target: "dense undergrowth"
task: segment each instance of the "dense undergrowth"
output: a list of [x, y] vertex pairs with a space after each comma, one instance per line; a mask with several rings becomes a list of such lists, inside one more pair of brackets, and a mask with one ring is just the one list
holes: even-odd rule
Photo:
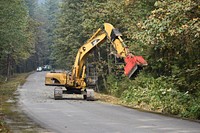
[[112, 75], [110, 75], [107, 79], [108, 84], [107, 89], [108, 93], [117, 97], [121, 98], [125, 103], [134, 107], [137, 107], [142, 109], [154, 111], [161, 112], [165, 114], [169, 114], [176, 115], [182, 117], [196, 119], [200, 119], [200, 92], [193, 94], [191, 94], [187, 91], [180, 91], [176, 85], [174, 83], [174, 79], [169, 77], [161, 77], [155, 78], [151, 75], [149, 75], [144, 72], [143, 72], [139, 74], [139, 76], [134, 80], [124, 79], [124, 78], [120, 80], [116, 76]]

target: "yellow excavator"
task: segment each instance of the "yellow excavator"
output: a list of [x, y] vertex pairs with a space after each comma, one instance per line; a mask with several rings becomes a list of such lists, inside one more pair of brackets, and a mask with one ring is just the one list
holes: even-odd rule
[[130, 53], [128, 49], [124, 43], [121, 37], [122, 35], [119, 31], [119, 30], [114, 28], [113, 25], [112, 25], [108, 23], [104, 23], [104, 27], [103, 29], [99, 28], [85, 44], [80, 47], [77, 53], [72, 71], [73, 72], [50, 72], [46, 74], [45, 79], [45, 85], [50, 86], [57, 86], [54, 90], [54, 98], [57, 99], [61, 99], [63, 98], [63, 94], [82, 94], [84, 99], [89, 100], [94, 100], [94, 90], [92, 86], [94, 86], [96, 82], [94, 78], [92, 82], [87, 82], [86, 76], [86, 61], [88, 56], [95, 48], [95, 47], [99, 46], [108, 39], [111, 43], [113, 47], [116, 51], [116, 56], [119, 58], [123, 59], [124, 63], [124, 74], [130, 78], [136, 74], [140, 69], [147, 65], [147, 63], [142, 56], [136, 56]]

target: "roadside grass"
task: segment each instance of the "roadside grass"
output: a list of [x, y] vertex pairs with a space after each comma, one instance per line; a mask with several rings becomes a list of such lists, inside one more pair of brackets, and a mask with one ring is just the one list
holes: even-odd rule
[[10, 78], [7, 82], [2, 82], [2, 80], [1, 79], [0, 86], [0, 133], [8, 133], [13, 132], [13, 130], [17, 131], [21, 133], [31, 133], [36, 132], [35, 128], [37, 125], [30, 122], [29, 118], [24, 115], [19, 109], [17, 106], [17, 98], [16, 98], [18, 94], [16, 93], [17, 87], [25, 83], [26, 79], [29, 74], [30, 73], [25, 73], [23, 74], [16, 74]]
[[144, 106], [142, 107], [140, 106], [127, 103], [122, 99], [115, 96], [113, 96], [109, 94], [99, 93], [95, 92], [95, 98], [99, 101], [115, 105], [119, 105], [130, 108], [135, 109], [142, 111], [156, 113], [161, 114], [161, 111], [159, 110], [153, 111], [148, 108], [148, 106]]
[[164, 113], [160, 110], [159, 109], [155, 110], [152, 110], [149, 105], [137, 105], [130, 103], [128, 103], [121, 98], [117, 98], [116, 96], [113, 96], [109, 94], [105, 94], [100, 92], [95, 92], [95, 99], [101, 102], [110, 104], [114, 105], [118, 105], [123, 106], [127, 108], [134, 109], [139, 111], [151, 113], [165, 116], [172, 117], [174, 118], [187, 120], [192, 121], [199, 123], [200, 123], [200, 120], [196, 119], [193, 119], [179, 116], [171, 114]]
[[193, 94], [188, 91], [179, 90], [179, 88], [175, 85], [173, 77], [160, 77], [156, 78], [151, 75], [146, 74], [144, 73], [140, 73], [138, 77], [134, 80], [130, 80], [126, 78], [122, 80], [118, 79], [117, 77], [113, 75], [109, 75], [107, 79], [107, 87], [106, 94], [111, 95], [118, 98], [119, 102], [119, 104], [125, 106], [142, 110], [146, 110], [151, 112], [155, 112], [167, 115], [171, 115], [185, 119], [191, 119], [199, 121], [200, 119], [200, 91], [197, 91], [197, 92]]

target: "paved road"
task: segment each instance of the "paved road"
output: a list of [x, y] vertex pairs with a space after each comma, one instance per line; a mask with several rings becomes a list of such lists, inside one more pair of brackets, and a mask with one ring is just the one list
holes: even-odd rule
[[72, 98], [63, 100], [53, 100], [53, 91], [54, 87], [48, 87], [44, 85], [45, 72], [38, 72], [31, 75], [27, 78], [27, 82], [23, 86], [19, 88], [20, 98], [20, 105], [27, 115], [29, 115], [32, 119], [51, 132], [60, 133], [200, 133], [200, 124], [193, 122], [164, 116], [148, 113], [142, 112], [124, 107], [105, 103], [102, 103], [98, 101], [85, 101], [80, 99], [80, 97], [76, 99]]

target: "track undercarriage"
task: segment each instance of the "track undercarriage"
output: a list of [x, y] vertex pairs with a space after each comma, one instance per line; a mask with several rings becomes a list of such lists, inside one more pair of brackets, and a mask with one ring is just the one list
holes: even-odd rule
[[94, 89], [90, 88], [82, 90], [80, 89], [73, 89], [69, 88], [71, 89], [66, 89], [63, 87], [56, 87], [54, 90], [54, 99], [56, 100], [60, 100], [66, 98], [68, 97], [66, 96], [73, 95], [82, 95], [84, 100], [93, 101], [94, 99]]

